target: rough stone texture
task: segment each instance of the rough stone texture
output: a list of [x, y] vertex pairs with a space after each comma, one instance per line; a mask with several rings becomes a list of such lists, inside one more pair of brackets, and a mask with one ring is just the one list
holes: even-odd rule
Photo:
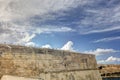
[[41, 80], [101, 80], [101, 78], [97, 69], [97, 65], [96, 63], [95, 56], [94, 55], [82, 54], [73, 52], [57, 50], [49, 49], [44, 49], [28, 47], [21, 46], [9, 45], [2, 45], [1, 43], [0, 48], [0, 75], [12, 75], [25, 77], [38, 78]]
[[99, 71], [100, 72], [102, 77], [104, 78], [109, 77], [120, 77], [120, 64], [106, 64], [108, 65], [102, 64], [100, 64], [98, 65]]
[[22, 77], [12, 76], [8, 75], [4, 75], [1, 79], [2, 80], [41, 80], [39, 79], [35, 79]]

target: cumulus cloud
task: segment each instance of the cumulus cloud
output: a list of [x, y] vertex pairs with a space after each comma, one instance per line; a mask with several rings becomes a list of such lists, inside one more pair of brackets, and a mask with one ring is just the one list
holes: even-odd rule
[[50, 48], [51, 49], [52, 48], [51, 45], [47, 44], [45, 45], [43, 45], [42, 48]]
[[26, 44], [25, 42], [25, 46], [31, 47], [35, 47], [37, 45], [33, 42], [27, 42]]
[[62, 50], [68, 50], [72, 51], [73, 49], [73, 42], [72, 41], [68, 41], [61, 49]]
[[115, 40], [119, 40], [120, 38], [120, 36], [116, 36], [118, 37], [109, 37], [101, 39], [99, 39], [92, 42], [96, 43], [103, 42], [107, 42]]
[[98, 55], [102, 55], [111, 53], [120, 52], [118, 50], [110, 49], [104, 49], [98, 48], [95, 50], [85, 51], [85, 53], [97, 55], [98, 57]]
[[105, 60], [101, 60], [97, 62], [99, 63], [103, 63], [116, 62], [120, 62], [120, 58], [115, 57], [111, 56], [109, 57]]
[[[62, 48], [56, 48], [59, 50], [66, 50], [73, 51], [73, 42], [71, 41], [69, 41], [65, 44], [64, 45]], [[48, 48], [52, 49], [52, 46], [50, 44], [46, 44], [46, 45], [41, 46], [41, 48]]]

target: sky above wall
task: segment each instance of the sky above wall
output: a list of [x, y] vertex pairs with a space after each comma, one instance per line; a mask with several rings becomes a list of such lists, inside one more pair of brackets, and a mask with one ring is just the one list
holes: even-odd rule
[[17, 44], [21, 45], [39, 47], [46, 48], [50, 48], [57, 49], [74, 51], [79, 52], [92, 54], [96, 55], [97, 62], [100, 64], [120, 64], [120, 0], [0, 0], [0, 43]]

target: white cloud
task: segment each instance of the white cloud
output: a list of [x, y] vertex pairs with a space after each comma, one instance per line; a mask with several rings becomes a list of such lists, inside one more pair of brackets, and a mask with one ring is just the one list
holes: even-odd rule
[[31, 47], [35, 47], [37, 45], [33, 42], [27, 42], [26, 44], [25, 42], [25, 46]]
[[[49, 26], [45, 25], [33, 26], [31, 22], [34, 22], [35, 20], [30, 18], [33, 18], [39, 16], [40, 18], [39, 23], [40, 23], [47, 19], [47, 20], [51, 20], [56, 18], [56, 16], [60, 16], [63, 10], [64, 11], [69, 10], [69, 9], [77, 7], [78, 5], [82, 5], [87, 4], [87, 3], [89, 0], [56, 0], [0, 0], [0, 35], [0, 43], [5, 43], [3, 42], [10, 43], [18, 43], [18, 42], [22, 43], [29, 42], [34, 38], [36, 34], [44, 33], [59, 32], [67, 32], [72, 31], [74, 30], [68, 27], [60, 26], [55, 26], [53, 25]], [[59, 15], [54, 15], [50, 13], [56, 13]], [[63, 13], [62, 15], [64, 15]]]
[[[0, 43], [5, 43], [3, 42], [9, 43], [22, 44], [26, 44], [26, 43], [31, 41], [36, 35], [37, 34], [44, 33], [61, 32], [67, 32], [72, 31], [72, 29], [67, 27], [63, 27], [51, 26], [48, 27], [47, 25], [38, 27], [32, 26], [30, 22], [26, 19], [28, 19], [37, 15], [44, 18], [46, 16], [42, 16], [45, 14], [51, 12], [57, 12], [57, 11], [66, 9], [73, 5], [74, 0], [71, 1], [70, 3], [66, 4], [68, 1], [60, 0], [62, 1], [54, 0], [43, 0], [45, 1], [40, 0], [9, 0], [0, 0], [0, 31]], [[62, 2], [65, 3], [65, 4], [62, 4]], [[57, 5], [59, 4], [60, 6]], [[42, 3], [40, 2], [42, 1]], [[19, 22], [16, 22], [17, 21]]]
[[29, 24], [26, 24], [22, 23], [25, 25], [20, 24], [22, 25], [18, 25], [10, 22], [1, 22], [0, 25], [0, 35], [1, 33], [0, 37], [1, 41], [0, 39], [0, 43], [6, 42], [7, 43], [13, 43], [13, 44], [19, 41], [22, 41], [23, 38], [26, 38], [24, 37], [31, 34], [29, 33], [31, 30], [31, 28], [27, 25]]
[[[62, 48], [56, 48], [59, 50], [65, 50], [74, 51], [73, 48], [73, 42], [71, 41], [69, 41], [65, 44], [64, 45]], [[43, 45], [42, 48], [48, 48], [52, 49], [52, 46], [49, 44], [45, 44], [47, 45]]]
[[102, 55], [112, 53], [119, 52], [119, 51], [112, 49], [104, 49], [98, 48], [95, 50], [85, 51], [85, 53], [97, 55]]
[[63, 27], [53, 26], [49, 26], [45, 25], [47, 26], [44, 25], [44, 27], [36, 28], [34, 32], [35, 33], [40, 33], [38, 34], [42, 33], [46, 33], [59, 32], [70, 32], [75, 31], [73, 29], [68, 27]]
[[97, 62], [99, 63], [103, 63], [116, 62], [120, 62], [120, 58], [115, 57], [111, 56], [109, 57], [105, 60], [101, 60]]
[[62, 50], [68, 50], [72, 51], [73, 49], [73, 42], [72, 41], [68, 41], [61, 49]]
[[11, 23], [7, 23], [7, 27], [5, 24], [6, 23], [2, 23], [1, 22], [2, 26], [0, 26], [0, 35], [1, 33], [0, 38], [0, 43], [4, 43], [4, 42], [8, 43], [23, 44], [29, 42], [35, 37], [36, 37], [37, 34], [45, 33], [60, 32], [70, 32], [75, 31], [73, 29], [68, 27], [64, 27], [50, 26], [39, 27], [35, 27], [29, 26], [29, 24], [22, 25], [18, 25]]
[[65, 10], [71, 8], [73, 8], [79, 5], [83, 5], [87, 3], [90, 0], [43, 0], [45, 1], [41, 0], [1, 0], [0, 3], [0, 9], [1, 11], [0, 16], [0, 20], [9, 21], [12, 19], [24, 19], [37, 15], [43, 16], [44, 15], [51, 12], [56, 12], [61, 10]]
[[26, 33], [24, 39], [23, 37], [22, 42], [28, 42], [36, 36], [35, 34], [30, 35], [29, 33]]
[[117, 58], [112, 56], [110, 57], [105, 61], [107, 62], [116, 61], [120, 61], [120, 58]]
[[[100, 29], [100, 28], [94, 29], [94, 28], [91, 28], [91, 30], [88, 30], [89, 31], [83, 32], [81, 34], [103, 33], [102, 32], [109, 32], [109, 31], [120, 30], [120, 26], [117, 26], [117, 27], [114, 26], [114, 27], [104, 28], [103, 30], [102, 28]], [[86, 30], [87, 30], [87, 29]], [[92, 30], [93, 29], [93, 30]]]
[[50, 48], [51, 49], [52, 48], [51, 45], [47, 44], [45, 45], [43, 45], [42, 48]]
[[[118, 5], [113, 6], [115, 7], [111, 7], [107, 8], [99, 5], [97, 6], [93, 6], [95, 7], [91, 6], [94, 8], [84, 8], [85, 12], [85, 14], [89, 14], [88, 15], [78, 22], [79, 26], [79, 33], [81, 34], [85, 34], [83, 35], [88, 34], [101, 33], [105, 32], [116, 31], [114, 30], [120, 31], [119, 20], [120, 22], [120, 5], [116, 4]], [[96, 3], [99, 3], [99, 1], [96, 1]], [[114, 5], [114, 3], [110, 4], [113, 5]], [[110, 2], [109, 0], [108, 3]], [[99, 8], [100, 7], [102, 8]]]
[[118, 37], [109, 37], [101, 39], [99, 39], [92, 42], [96, 43], [101, 42], [106, 42], [115, 40], [119, 40], [120, 38], [120, 36], [116, 36]]
[[59, 32], [70, 32], [75, 31], [71, 28], [67, 27], [55, 26], [51, 26], [45, 25], [44, 27], [42, 26], [38, 27], [30, 26], [30, 24], [28, 23], [23, 23], [20, 25], [18, 25], [13, 23], [5, 22], [7, 23], [3, 22], [1, 23], [0, 24], [0, 35], [1, 33], [0, 38], [1, 38], [0, 43], [5, 43], [3, 42], [10, 43], [18, 43], [16, 44], [20, 43], [18, 44], [22, 43], [29, 42], [35, 37], [36, 37], [36, 34], [46, 33]]
[[[66, 15], [66, 13], [65, 12], [75, 8], [79, 6], [81, 6], [81, 9], [84, 5], [89, 4], [90, 4], [95, 1], [96, 2], [98, 2], [94, 0], [0, 0], [0, 39], [0, 43], [6, 42], [9, 43], [15, 43], [20, 41], [21, 43], [30, 42], [34, 38], [36, 34], [44, 33], [61, 32], [68, 32], [75, 31], [75, 30], [66, 26], [47, 25], [36, 25], [38, 26], [33, 25], [37, 18], [41, 18], [39, 19], [38, 19], [38, 23], [41, 23], [45, 21], [46, 20], [55, 20], [57, 16], [58, 17], [62, 15]], [[118, 30], [120, 30], [120, 27], [118, 26], [97, 26], [103, 24], [108, 24], [112, 22], [119, 21], [120, 21], [120, 14], [119, 16], [120, 11], [120, 7], [118, 5], [117, 7], [108, 9], [99, 9], [91, 10], [89, 7], [89, 10], [85, 8], [86, 12], [94, 14], [94, 16], [89, 17], [87, 16], [80, 21], [80, 26], [79, 28], [77, 28], [81, 34], [85, 34], [98, 33], [109, 31]], [[85, 27], [89, 25], [93, 25], [93, 27]], [[57, 13], [57, 15], [51, 14], [53, 13]], [[82, 26], [83, 24], [83, 27], [80, 27]], [[26, 34], [27, 32], [27, 36]]]

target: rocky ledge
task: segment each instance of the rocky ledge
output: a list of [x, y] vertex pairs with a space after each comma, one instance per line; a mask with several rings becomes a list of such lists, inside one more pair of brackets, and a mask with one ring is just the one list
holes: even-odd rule
[[105, 77], [120, 77], [120, 65], [114, 65], [112, 64], [110, 65], [111, 64], [107, 65], [103, 64], [105, 65], [101, 64], [103, 65], [99, 64], [98, 67], [102, 77], [104, 78]]

